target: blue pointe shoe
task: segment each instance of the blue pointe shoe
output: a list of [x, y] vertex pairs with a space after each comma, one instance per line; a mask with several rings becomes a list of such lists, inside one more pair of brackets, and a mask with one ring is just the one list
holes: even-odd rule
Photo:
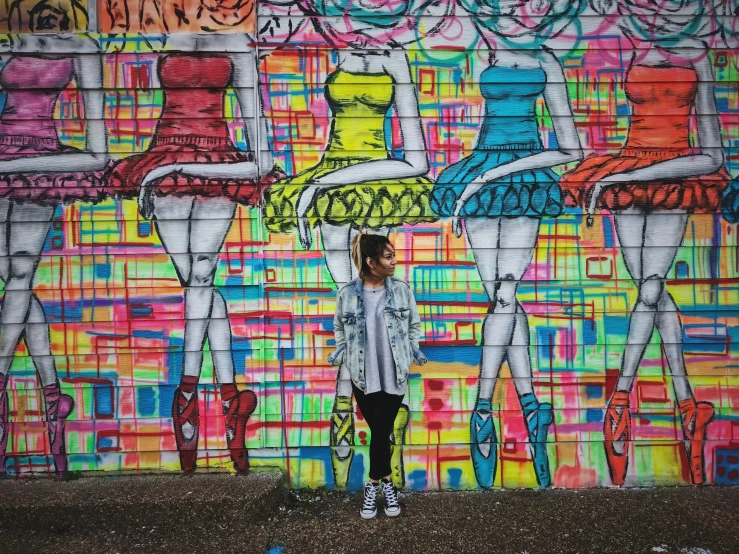
[[478, 485], [482, 488], [492, 488], [495, 476], [497, 460], [497, 438], [489, 401], [479, 401], [471, 415], [470, 428], [471, 456]]
[[539, 403], [538, 407], [525, 414], [535, 472], [538, 484], [543, 488], [551, 486], [551, 477], [548, 459], [547, 446], [547, 440], [548, 430], [553, 421], [553, 410], [551, 404], [547, 403]]

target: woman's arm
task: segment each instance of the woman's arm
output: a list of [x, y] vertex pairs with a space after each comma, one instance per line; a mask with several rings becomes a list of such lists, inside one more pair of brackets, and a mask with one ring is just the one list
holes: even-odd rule
[[404, 159], [375, 160], [356, 164], [330, 173], [314, 181], [316, 184], [334, 186], [346, 184], [357, 184], [365, 182], [386, 179], [403, 179], [426, 175], [429, 169], [423, 132], [415, 85], [412, 80], [409, 59], [404, 51], [393, 51], [384, 65], [384, 69], [394, 80], [394, 104], [399, 120], [403, 143]]
[[[273, 158], [267, 142], [267, 119], [264, 115], [260, 84], [259, 80], [258, 63], [255, 53], [252, 49], [249, 53], [232, 54], [231, 58], [234, 65], [234, 73], [233, 84], [239, 103], [246, 130], [249, 149], [255, 152], [255, 156], [258, 161], [260, 173], [265, 174], [271, 170], [274, 164]], [[264, 137], [264, 144], [259, 140], [259, 136]]]

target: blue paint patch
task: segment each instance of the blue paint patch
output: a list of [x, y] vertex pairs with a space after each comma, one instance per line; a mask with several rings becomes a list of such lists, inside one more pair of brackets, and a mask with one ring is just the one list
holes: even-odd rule
[[582, 345], [597, 345], [597, 321], [590, 322], [586, 321], [583, 325], [583, 332]]
[[107, 263], [102, 263], [98, 264], [95, 264], [95, 273], [96, 277], [104, 279], [110, 278], [112, 272], [111, 269], [111, 264]]
[[407, 475], [408, 484], [412, 490], [425, 490], [427, 487], [427, 471], [418, 469], [411, 472]]
[[155, 387], [141, 387], [137, 389], [137, 411], [140, 416], [154, 416], [156, 411], [156, 391]]
[[355, 448], [355, 456], [352, 463], [346, 488], [348, 492], [356, 492], [362, 490], [365, 480], [366, 471], [364, 465], [364, 455], [356, 452]]
[[604, 392], [604, 389], [602, 385], [586, 385], [585, 387], [586, 399], [598, 399], [602, 397]]
[[424, 354], [428, 357], [430, 361], [438, 363], [451, 363], [456, 362], [471, 365], [479, 365], [481, 356], [481, 347], [476, 346], [472, 347], [454, 346], [456, 347], [430, 348], [423, 348]]
[[131, 318], [150, 318], [153, 314], [153, 307], [148, 304], [133, 304], [129, 307]]
[[739, 449], [718, 448], [715, 452], [714, 484], [718, 485], [739, 485]]
[[612, 219], [610, 215], [604, 215], [603, 218], [603, 225], [602, 225], [604, 237], [604, 248], [613, 248], [615, 245], [615, 239], [613, 231]]
[[282, 554], [283, 550], [283, 547], [281, 546], [276, 546], [278, 547], [269, 548], [271, 549], [267, 550], [266, 554]]
[[628, 315], [620, 316], [613, 316], [603, 315], [603, 322], [604, 328], [607, 332], [608, 335], [625, 336], [628, 330], [629, 317]]
[[138, 224], [138, 235], [142, 237], [149, 237], [152, 233], [151, 222], [147, 221], [139, 221]]
[[586, 419], [587, 423], [595, 423], [599, 422], [603, 420], [603, 410], [595, 408], [588, 408], [586, 411]]
[[114, 417], [114, 410], [113, 389], [112, 385], [101, 385], [94, 385], [95, 414], [96, 416], [109, 417]]
[[447, 472], [449, 483], [450, 488], [455, 489], [459, 489], [461, 484], [462, 470], [458, 468], [450, 468]]
[[164, 332], [160, 331], [154, 331], [136, 330], [131, 333], [133, 337], [141, 338], [156, 339], [165, 339]]

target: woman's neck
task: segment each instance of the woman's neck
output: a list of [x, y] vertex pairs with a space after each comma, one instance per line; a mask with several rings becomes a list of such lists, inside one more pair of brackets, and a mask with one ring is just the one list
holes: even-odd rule
[[364, 287], [367, 288], [379, 288], [384, 285], [385, 279], [381, 277], [370, 275], [368, 275], [362, 278]]

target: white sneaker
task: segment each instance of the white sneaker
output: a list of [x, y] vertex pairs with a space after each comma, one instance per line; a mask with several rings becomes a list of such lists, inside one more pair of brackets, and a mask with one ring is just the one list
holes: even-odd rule
[[384, 511], [386, 516], [393, 517], [400, 515], [401, 511], [401, 508], [398, 501], [398, 492], [392, 481], [383, 479], [380, 484], [382, 488], [382, 492], [385, 500], [385, 504]]
[[377, 494], [380, 490], [380, 485], [367, 482], [364, 488], [364, 496], [363, 503], [360, 514], [363, 519], [367, 520], [375, 518], [377, 514], [376, 501]]

